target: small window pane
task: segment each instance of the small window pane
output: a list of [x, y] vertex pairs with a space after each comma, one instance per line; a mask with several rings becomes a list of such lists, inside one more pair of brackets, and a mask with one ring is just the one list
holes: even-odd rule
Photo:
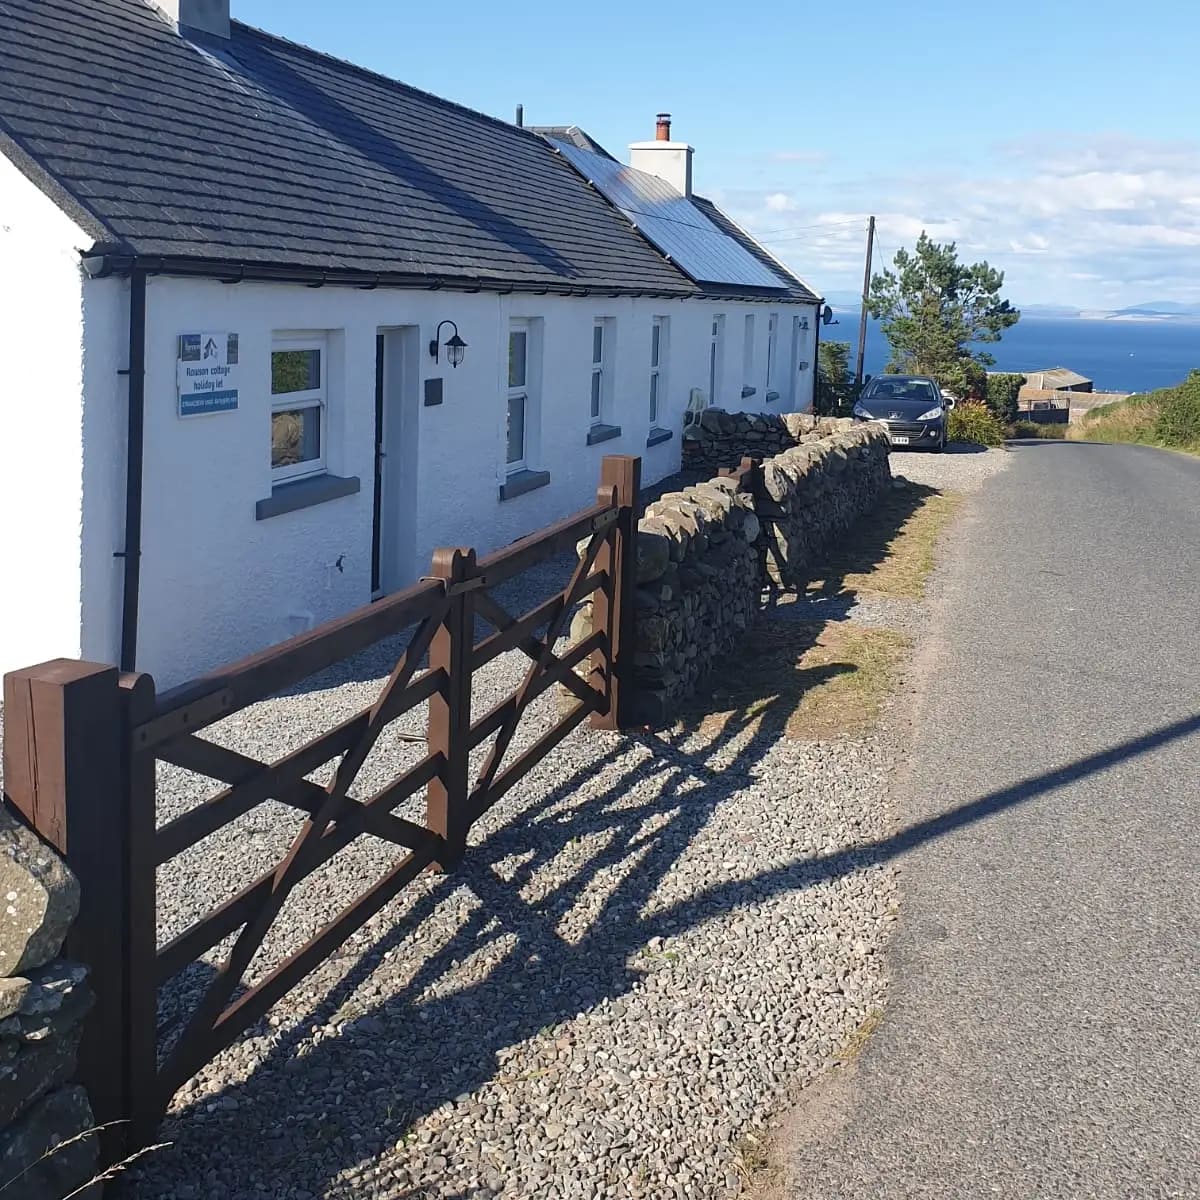
[[278, 411], [272, 414], [272, 468], [278, 468], [319, 461], [321, 457], [321, 410], [319, 405], [291, 410]]
[[513, 387], [521, 387], [526, 385], [527, 359], [527, 331], [521, 330], [510, 331], [509, 346], [508, 386]]
[[509, 397], [507, 427], [507, 460], [509, 464], [522, 462], [525, 457], [525, 396]]
[[658, 394], [659, 384], [659, 377], [657, 373], [653, 373], [650, 379], [650, 417], [652, 424], [657, 422], [658, 418], [659, 404]]
[[320, 389], [321, 384], [321, 351], [316, 349], [273, 351], [271, 357], [272, 379], [272, 394], [276, 395]]
[[604, 328], [602, 324], [595, 324], [593, 331], [593, 355], [592, 360], [594, 364], [599, 364], [603, 362], [603, 356]]
[[593, 371], [591, 379], [591, 417], [594, 419], [599, 419], [601, 411], [602, 373], [599, 371]]
[[658, 367], [660, 362], [661, 346], [661, 325], [656, 322], [652, 328], [652, 345], [651, 362], [653, 367]]

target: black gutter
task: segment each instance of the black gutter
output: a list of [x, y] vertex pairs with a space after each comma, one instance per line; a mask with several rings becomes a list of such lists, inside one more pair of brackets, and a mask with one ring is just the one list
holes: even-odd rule
[[816, 415], [819, 401], [820, 385], [819, 353], [821, 334], [821, 315], [822, 309], [818, 306], [815, 317], [814, 357], [812, 365], [813, 377], [812, 402], [812, 412]]
[[757, 294], [706, 291], [698, 287], [676, 291], [632, 286], [589, 286], [571, 282], [519, 281], [486, 278], [448, 277], [408, 272], [329, 269], [299, 265], [220, 259], [133, 255], [127, 251], [112, 252], [99, 247], [84, 256], [84, 267], [91, 278], [131, 275], [136, 272], [208, 279], [229, 283], [252, 282], [298, 284], [313, 287], [334, 286], [454, 291], [472, 293], [483, 292], [575, 296], [623, 296], [682, 300], [697, 299], [744, 303], [812, 303], [811, 299], [765, 291]]
[[146, 272], [136, 267], [130, 275], [130, 315], [129, 324], [127, 458], [124, 550], [117, 555], [124, 560], [120, 665], [123, 671], [134, 671], [137, 647], [142, 525], [146, 318]]

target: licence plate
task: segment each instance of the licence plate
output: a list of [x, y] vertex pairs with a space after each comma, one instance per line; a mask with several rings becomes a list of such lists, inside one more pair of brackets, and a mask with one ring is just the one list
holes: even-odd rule
[[890, 435], [890, 443], [897, 445], [908, 445], [910, 441], [909, 437], [898, 435]]

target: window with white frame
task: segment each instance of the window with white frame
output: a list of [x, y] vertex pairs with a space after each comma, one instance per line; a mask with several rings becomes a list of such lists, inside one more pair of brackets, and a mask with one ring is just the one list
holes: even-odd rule
[[327, 414], [327, 340], [319, 336], [277, 336], [273, 341], [271, 357], [271, 463], [273, 480], [281, 482], [322, 473], [326, 470]]
[[594, 426], [602, 423], [610, 404], [609, 395], [612, 384], [612, 359], [615, 325], [613, 318], [599, 318], [593, 324], [590, 393], [590, 424]]
[[710, 348], [708, 404], [711, 406], [717, 404], [718, 389], [723, 372], [724, 350], [724, 332], [725, 318], [724, 314], [717, 314], [712, 318]]
[[654, 317], [652, 324], [651, 335], [649, 412], [651, 428], [659, 428], [662, 406], [666, 393], [666, 369], [669, 329], [669, 317]]
[[755, 353], [755, 315], [746, 313], [744, 320], [743, 371], [743, 386], [749, 388], [753, 386]]
[[510, 323], [508, 349], [508, 377], [506, 471], [511, 473], [525, 469], [527, 465], [528, 441], [528, 423], [530, 412], [530, 398], [529, 375], [530, 326], [528, 321], [514, 321]]
[[768, 331], [766, 377], [766, 386], [768, 390], [768, 399], [777, 382], [776, 377], [777, 368], [779, 313], [769, 313], [768, 318]]

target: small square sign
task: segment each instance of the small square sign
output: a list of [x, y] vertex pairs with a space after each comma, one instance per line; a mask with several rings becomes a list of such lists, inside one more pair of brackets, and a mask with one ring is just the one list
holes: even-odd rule
[[179, 417], [193, 417], [237, 410], [238, 406], [239, 341], [237, 333], [205, 332], [180, 334], [177, 369], [178, 413]]

